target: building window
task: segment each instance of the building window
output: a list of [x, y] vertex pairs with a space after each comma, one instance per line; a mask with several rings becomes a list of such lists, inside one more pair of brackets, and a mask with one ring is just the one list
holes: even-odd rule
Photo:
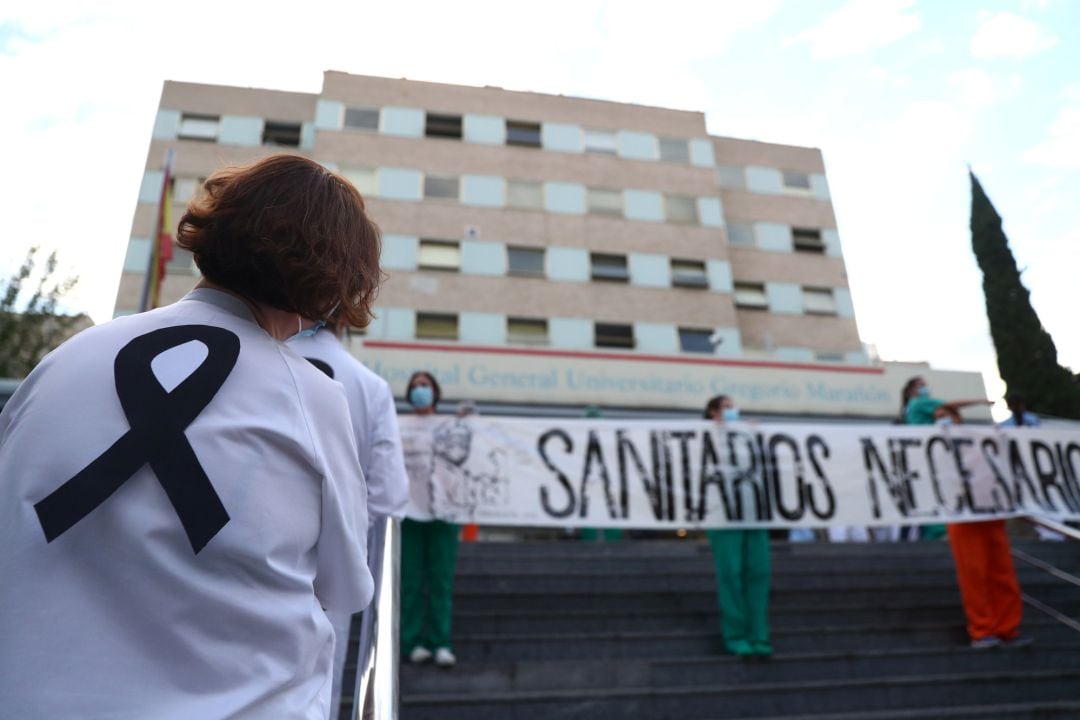
[[192, 274], [194, 266], [193, 254], [189, 251], [174, 244], [172, 251], [172, 257], [166, 266], [166, 273], [185, 274]]
[[454, 314], [430, 313], [418, 312], [416, 316], [416, 338], [421, 339], [444, 340], [458, 340], [458, 316]]
[[419, 250], [418, 265], [422, 270], [458, 271], [460, 267], [460, 248], [458, 242], [438, 240], [421, 239], [419, 243]]
[[672, 259], [671, 264], [672, 283], [674, 286], [691, 288], [704, 289], [708, 287], [708, 281], [705, 262], [701, 261]]
[[542, 184], [538, 182], [507, 180], [506, 201], [507, 207], [518, 209], [543, 209], [543, 191]]
[[799, 192], [809, 192], [811, 189], [810, 177], [807, 173], [792, 171], [782, 171], [782, 181], [785, 189], [792, 190]]
[[538, 346], [548, 345], [548, 321], [544, 319], [509, 317], [507, 321], [507, 341], [511, 344]]
[[825, 253], [825, 247], [820, 229], [798, 228], [793, 228], [792, 232], [794, 248], [797, 251], [819, 253]]
[[627, 324], [605, 323], [596, 322], [594, 326], [594, 345], [599, 348], [614, 348], [633, 349], [635, 345], [632, 325]]
[[726, 227], [727, 228], [728, 240], [731, 245], [739, 246], [754, 247], [756, 244], [754, 230], [753, 226], [749, 224], [737, 223], [728, 223]]
[[674, 195], [665, 195], [665, 217], [668, 222], [683, 224], [697, 224], [698, 220], [696, 203], [696, 199], [690, 196]]
[[511, 146], [541, 148], [541, 128], [540, 123], [509, 120], [506, 121], [506, 144]]
[[588, 213], [621, 217], [623, 213], [623, 198], [621, 190], [589, 187], [587, 191]]
[[626, 255], [591, 253], [591, 276], [593, 280], [619, 282], [628, 282], [629, 276]]
[[175, 177], [171, 177], [172, 193], [172, 201], [175, 203], [186, 203], [196, 196], [201, 189], [206, 178], [197, 178]]
[[342, 168], [339, 173], [353, 185], [360, 194], [365, 196], [377, 194], [376, 170], [372, 168]]
[[711, 354], [715, 351], [711, 340], [712, 334], [712, 330], [702, 329], [679, 328], [678, 333], [679, 333], [680, 347], [683, 352], [702, 353]]
[[457, 200], [459, 197], [459, 178], [452, 176], [444, 176], [427, 174], [424, 178], [424, 195], [425, 199], [450, 199]]
[[726, 188], [741, 189], [746, 189], [745, 171], [743, 167], [739, 166], [729, 166], [721, 165], [716, 168], [716, 180], [719, 186]]
[[379, 110], [374, 108], [358, 107], [347, 107], [344, 116], [344, 127], [349, 128], [376, 131], [379, 129]]
[[768, 309], [768, 300], [766, 294], [764, 285], [759, 283], [744, 283], [736, 282], [734, 285], [734, 301], [737, 308], [744, 309]]
[[425, 136], [429, 137], [455, 139], [462, 140], [462, 116], [458, 115], [427, 113], [425, 125]]
[[586, 129], [584, 134], [585, 146], [585, 152], [591, 154], [612, 155], [616, 155], [616, 137], [614, 132], [599, 130], [590, 130]]
[[672, 162], [687, 163], [690, 161], [689, 155], [689, 147], [687, 141], [683, 139], [660, 138], [659, 143], [660, 161]]
[[512, 275], [537, 277], [545, 275], [545, 250], [541, 248], [508, 247], [508, 272]]
[[297, 123], [273, 121], [267, 121], [264, 125], [262, 140], [262, 145], [282, 147], [299, 147], [301, 143], [301, 123]]
[[207, 115], [183, 113], [181, 119], [178, 134], [178, 139], [189, 140], [216, 141], [219, 129], [220, 119], [218, 115]]
[[803, 306], [804, 312], [808, 314], [823, 315], [837, 315], [837, 310], [834, 294], [830, 288], [803, 288], [802, 292]]

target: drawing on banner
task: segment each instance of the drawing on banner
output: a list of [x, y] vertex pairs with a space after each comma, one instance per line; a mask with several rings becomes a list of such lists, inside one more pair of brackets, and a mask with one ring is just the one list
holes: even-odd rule
[[509, 502], [509, 478], [506, 472], [505, 451], [500, 448], [489, 449], [484, 462], [470, 461], [473, 448], [473, 430], [468, 419], [458, 417], [439, 423], [432, 433], [432, 460], [429, 478], [433, 511], [439, 518], [456, 521], [472, 521], [480, 510], [500, 508]]

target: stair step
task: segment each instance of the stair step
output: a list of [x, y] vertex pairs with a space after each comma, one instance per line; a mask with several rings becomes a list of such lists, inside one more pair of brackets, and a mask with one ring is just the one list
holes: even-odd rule
[[[569, 610], [553, 612], [514, 610], [480, 612], [466, 611], [454, 613], [453, 630], [460, 634], [487, 633], [563, 633], [586, 629], [593, 631], [709, 630], [718, 626], [721, 615], [714, 607], [707, 610], [642, 610], [613, 607], [609, 610]], [[848, 624], [935, 622], [963, 623], [962, 610], [957, 602], [932, 605], [875, 608], [861, 607], [800, 609], [795, 607], [771, 608], [770, 624], [776, 630], [823, 625], [836, 626]], [[1068, 608], [1058, 607], [1058, 611], [1080, 613], [1080, 601]]]
[[[468, 591], [455, 587], [454, 608], [476, 612], [510, 610], [517, 608], [553, 607], [577, 610], [606, 610], [612, 608], [651, 610], [673, 609], [694, 610], [713, 610], [717, 605], [714, 581], [709, 586], [696, 589], [625, 591], [611, 584], [601, 586], [592, 591], [579, 590], [560, 592], [550, 589], [534, 591]], [[788, 607], [830, 607], [842, 597], [845, 603], [857, 602], [870, 608], [886, 604], [920, 604], [935, 599], [952, 602], [959, 608], [959, 592], [954, 583], [928, 588], [912, 588], [903, 584], [893, 588], [801, 589], [773, 589], [769, 606], [773, 609]], [[1022, 587], [1024, 592], [1052, 605], [1080, 600], [1080, 589], [1060, 581], [1053, 583], [1030, 583]]]
[[[704, 540], [631, 540], [599, 543], [576, 541], [477, 542], [463, 543], [459, 546], [459, 558], [478, 556], [487, 558], [510, 557], [573, 557], [585, 559], [592, 557], [665, 557], [710, 556], [710, 545]], [[950, 556], [949, 542], [943, 541], [891, 543], [789, 543], [785, 541], [772, 541], [770, 545], [773, 557], [849, 559], [867, 556], [882, 557]], [[1038, 554], [1048, 557], [1075, 558], [1076, 547], [1070, 543], [1011, 540], [1011, 546], [1033, 555]]]
[[789, 714], [794, 701], [827, 712], [868, 712], [1017, 702], [1018, 697], [1027, 702], [1075, 702], [1080, 670], [1037, 670], [993, 673], [961, 673], [933, 676], [912, 676], [851, 680], [837, 679], [809, 682], [629, 689], [526, 692], [515, 693], [414, 695], [402, 700], [402, 720], [496, 720], [531, 720], [535, 718], [578, 720], [595, 719], [600, 707], [608, 717], [659, 718], [685, 718], [689, 720], [716, 720]]
[[[715, 573], [708, 569], [692, 573], [595, 574], [579, 571], [556, 572], [542, 575], [468, 575], [455, 577], [455, 591], [465, 594], [515, 592], [603, 592], [630, 593], [663, 591], [674, 592], [707, 590], [716, 587]], [[956, 587], [955, 574], [951, 569], [947, 571], [927, 572], [837, 573], [829, 574], [773, 574], [771, 584], [775, 592], [840, 591], [895, 589], [901, 576], [904, 588], [939, 590]], [[1023, 588], [1054, 587], [1068, 583], [1035, 569], [1016, 573]]]
[[[721, 650], [717, 632], [683, 631], [660, 631], [592, 632], [584, 631], [567, 633], [510, 634], [504, 633], [458, 634], [455, 639], [455, 651], [460, 660], [498, 659], [503, 660], [573, 658], [586, 654], [596, 657], [654, 657], [710, 654]], [[967, 636], [962, 622], [948, 623], [937, 622], [905, 625], [859, 625], [808, 627], [775, 630], [772, 634], [774, 647], [783, 652], [810, 652], [826, 646], [838, 652], [903, 647], [946, 647], [967, 645]], [[1044, 642], [1080, 642], [1080, 633], [1062, 637], [1062, 625], [1048, 618], [1035, 616], [1024, 623], [1025, 632]]]
[[416, 666], [406, 663], [401, 671], [402, 692], [407, 693], [489, 693], [494, 692], [703, 685], [796, 682], [842, 678], [854, 679], [913, 674], [930, 675], [970, 672], [1025, 670], [1080, 669], [1080, 645], [1040, 644], [1034, 647], [1013, 651], [976, 652], [964, 646], [932, 649], [892, 649], [855, 652], [778, 653], [768, 663], [746, 662], [729, 655], [713, 655], [678, 658], [575, 659], [493, 662], [461, 662], [450, 673], [429, 665]]
[[1015, 703], [958, 707], [941, 707], [930, 710], [923, 708], [912, 710], [892, 710], [867, 712], [787, 715], [764, 718], [757, 718], [757, 720], [926, 720], [930, 718], [937, 720], [1036, 720], [1066, 719], [1074, 720], [1080, 716], [1080, 701], [1050, 701], [1051, 702]]

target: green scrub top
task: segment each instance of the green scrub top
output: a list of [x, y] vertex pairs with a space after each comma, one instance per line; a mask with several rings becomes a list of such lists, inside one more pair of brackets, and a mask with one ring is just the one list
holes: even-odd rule
[[945, 403], [943, 401], [929, 397], [915, 397], [908, 402], [906, 409], [906, 423], [912, 425], [931, 425], [935, 423], [934, 411]]

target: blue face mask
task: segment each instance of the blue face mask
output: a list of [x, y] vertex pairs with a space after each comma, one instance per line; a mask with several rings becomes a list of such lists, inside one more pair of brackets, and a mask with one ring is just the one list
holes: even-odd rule
[[289, 342], [301, 338], [307, 338], [314, 337], [325, 325], [325, 321], [320, 321], [310, 328], [302, 330], [288, 338], [285, 342]]
[[930, 390], [928, 386], [924, 385], [919, 387], [916, 394], [920, 397], [930, 397]]
[[732, 407], [723, 409], [722, 414], [722, 419], [726, 422], [737, 422], [740, 418], [739, 409], [737, 408]]
[[434, 401], [434, 395], [432, 387], [428, 386], [414, 386], [409, 393], [409, 401], [415, 408], [424, 409], [431, 407]]
[[[306, 329], [302, 329], [302, 319], [298, 314], [298, 332], [285, 340], [288, 342], [300, 338], [308, 338], [313, 337], [322, 329], [327, 326], [329, 320], [325, 319], [321, 320], [311, 327]], [[328, 316], [332, 316], [336, 311], [341, 303], [335, 303]]]

